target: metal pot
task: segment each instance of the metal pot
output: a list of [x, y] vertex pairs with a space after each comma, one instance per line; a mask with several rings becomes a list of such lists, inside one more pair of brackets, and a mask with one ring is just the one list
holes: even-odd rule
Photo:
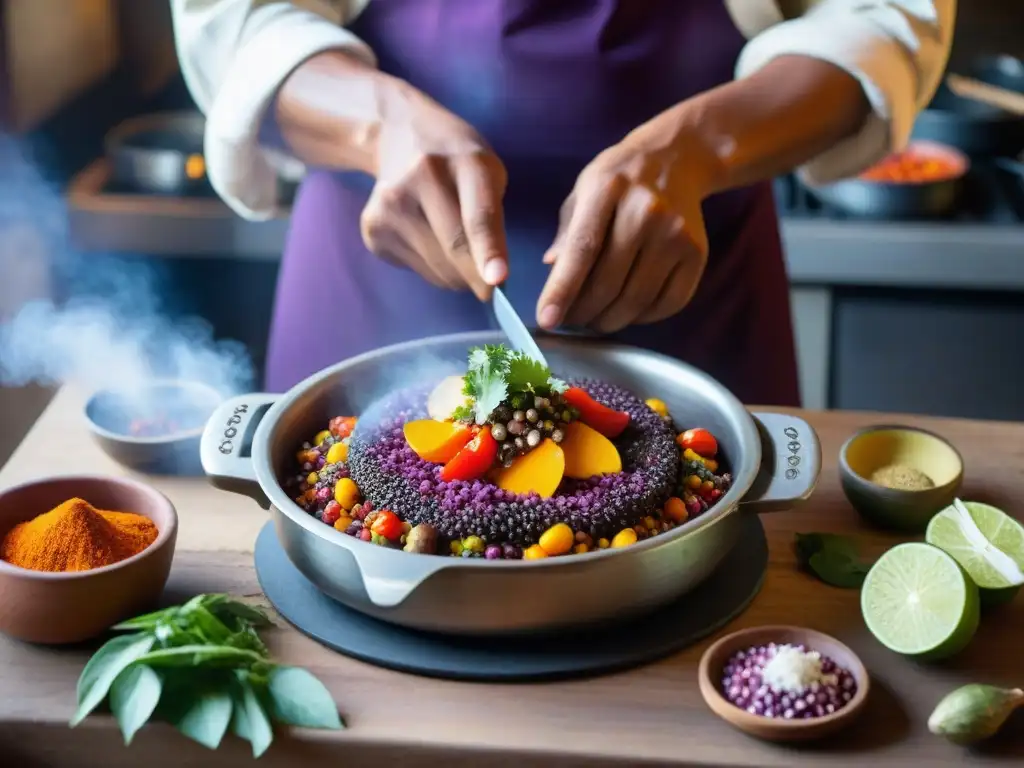
[[[1024, 149], [1024, 118], [991, 105], [955, 94], [946, 84], [941, 83], [927, 108], [920, 113], [914, 124], [913, 137], [930, 140], [953, 146], [976, 158], [1013, 157]], [[983, 82], [1010, 90], [1024, 93], [1024, 63], [1013, 57], [1004, 55], [979, 59], [969, 71], [970, 76]]]
[[915, 140], [908, 148], [951, 162], [957, 169], [955, 175], [934, 181], [897, 183], [877, 181], [855, 177], [820, 186], [809, 187], [810, 191], [823, 202], [849, 215], [867, 219], [896, 220], [935, 218], [948, 216], [954, 212], [963, 198], [966, 176], [970, 168], [970, 159], [953, 147], [923, 140]]
[[118, 186], [142, 193], [165, 195], [205, 195], [213, 192], [206, 173], [203, 151], [205, 120], [200, 112], [185, 111], [149, 114], [130, 119], [116, 126], [105, 138], [105, 151], [112, 165], [112, 179]]
[[553, 370], [563, 376], [601, 378], [644, 396], [657, 396], [687, 424], [704, 426], [714, 432], [734, 477], [733, 486], [709, 512], [675, 529], [625, 548], [535, 561], [490, 561], [408, 553], [362, 542], [316, 520], [292, 502], [277, 480], [288, 472], [297, 447], [336, 414], [361, 414], [379, 398], [395, 389], [463, 370], [469, 347], [504, 341], [498, 332], [472, 332], [413, 341], [360, 355], [312, 376], [282, 395], [255, 393], [226, 400], [209, 420], [201, 444], [202, 465], [215, 486], [252, 496], [270, 511], [280, 543], [296, 567], [324, 593], [351, 608], [388, 622], [423, 630], [466, 635], [547, 631], [607, 622], [649, 611], [687, 593], [709, 576], [735, 542], [744, 515], [790, 507], [810, 496], [820, 472], [820, 445], [812, 428], [802, 419], [783, 413], [750, 414], [728, 390], [703, 372], [674, 359], [632, 347], [556, 338], [539, 341]]

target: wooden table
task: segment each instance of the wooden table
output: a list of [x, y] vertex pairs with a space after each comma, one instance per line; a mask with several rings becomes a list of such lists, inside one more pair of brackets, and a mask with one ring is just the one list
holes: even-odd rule
[[[833, 634], [857, 650], [873, 675], [872, 700], [863, 718], [837, 740], [813, 749], [769, 746], [731, 730], [705, 707], [697, 690], [696, 667], [706, 641], [659, 663], [617, 675], [558, 684], [500, 685], [437, 681], [380, 669], [331, 652], [284, 625], [267, 633], [273, 653], [282, 661], [307, 666], [328, 684], [350, 728], [340, 733], [301, 731], [280, 735], [259, 763], [270, 766], [332, 764], [347, 766], [498, 766], [672, 764], [698, 766], [953, 766], [966, 758], [979, 765], [1020, 764], [1024, 751], [1023, 717], [979, 753], [967, 753], [928, 733], [924, 722], [938, 699], [955, 686], [970, 681], [1024, 685], [1024, 598], [985, 620], [975, 641], [962, 656], [941, 666], [920, 667], [886, 650], [867, 633], [860, 616], [857, 591], [833, 589], [796, 570], [791, 545], [795, 531], [827, 530], [862, 534], [867, 547], [879, 552], [899, 539], [867, 530], [844, 499], [837, 481], [836, 456], [843, 439], [860, 426], [881, 421], [920, 424], [948, 436], [963, 453], [967, 466], [964, 498], [985, 500], [1024, 516], [1024, 425], [869, 414], [803, 413], [818, 431], [824, 450], [823, 476], [811, 502], [799, 511], [770, 514], [763, 519], [770, 539], [770, 564], [765, 586], [750, 608], [724, 631], [770, 623], [803, 624]], [[91, 717], [74, 731], [65, 725], [73, 709], [75, 682], [90, 649], [37, 649], [0, 637], [0, 751], [5, 765], [122, 766], [249, 765], [248, 746], [229, 737], [217, 753], [209, 752], [163, 725], [147, 726], [126, 749], [111, 718]], [[243, 596], [261, 596], [250, 558], [255, 537], [266, 518], [255, 502], [209, 488], [201, 479], [150, 479], [176, 503], [181, 527], [167, 598], [176, 601], [196, 593], [224, 591]], [[53, 473], [124, 473], [94, 446], [82, 425], [80, 399], [70, 390], [61, 390], [0, 475], [0, 488]]]

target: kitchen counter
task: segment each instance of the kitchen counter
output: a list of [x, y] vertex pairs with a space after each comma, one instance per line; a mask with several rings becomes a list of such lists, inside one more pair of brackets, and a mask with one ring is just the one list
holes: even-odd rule
[[[1024, 424], [917, 418], [875, 414], [804, 412], [822, 440], [824, 458], [823, 477], [811, 501], [799, 511], [765, 515], [771, 559], [764, 588], [749, 609], [722, 631], [763, 624], [802, 623], [837, 636], [859, 653], [873, 675], [872, 693], [864, 717], [836, 740], [818, 748], [796, 750], [763, 744], [730, 729], [704, 706], [695, 681], [697, 662], [710, 639], [661, 662], [612, 676], [546, 685], [497, 685], [437, 681], [379, 669], [329, 651], [285, 625], [266, 632], [273, 654], [283, 662], [305, 665], [327, 683], [349, 725], [340, 733], [301, 731], [279, 736], [259, 764], [271, 766], [342, 762], [347, 766], [569, 766], [670, 764], [696, 766], [872, 766], [879, 768], [926, 765], [936, 768], [961, 764], [969, 754], [926, 732], [925, 719], [942, 694], [969, 680], [1019, 686], [1024, 679], [1024, 660], [1018, 641], [1024, 634], [1024, 598], [985, 620], [975, 641], [962, 656], [940, 667], [920, 667], [884, 649], [865, 631], [858, 607], [858, 592], [831, 588], [796, 570], [791, 544], [795, 531], [840, 531], [860, 534], [875, 553], [898, 539], [866, 530], [844, 500], [837, 481], [836, 456], [842, 441], [857, 428], [878, 421], [918, 423], [948, 436], [963, 454], [967, 468], [964, 498], [984, 499], [1024, 515]], [[110, 717], [91, 717], [75, 730], [67, 727], [75, 696], [75, 683], [89, 650], [31, 647], [0, 637], [0, 751], [12, 765], [115, 766], [252, 765], [247, 745], [228, 738], [215, 756], [164, 725], [147, 726], [127, 749]], [[166, 595], [177, 602], [197, 593], [222, 591], [259, 600], [261, 596], [252, 565], [252, 546], [267, 517], [252, 500], [215, 490], [200, 479], [149, 479], [176, 504], [181, 519], [176, 556]], [[0, 487], [55, 473], [125, 473], [94, 445], [84, 428], [77, 394], [65, 388], [56, 397], [0, 474]], [[1010, 727], [983, 752], [969, 755], [973, 765], [1019, 765], [1024, 753], [1022, 729]]]
[[[1016, 224], [871, 222], [783, 217], [782, 230], [790, 282], [795, 285], [841, 285], [1017, 291], [1024, 290], [1024, 225]], [[74, 179], [68, 191], [71, 236], [76, 248], [83, 251], [113, 252], [184, 258], [225, 257], [275, 262], [280, 259], [287, 231], [287, 217], [257, 223], [241, 219], [218, 199], [185, 199], [99, 194], [110, 173], [105, 161], [100, 159]]]

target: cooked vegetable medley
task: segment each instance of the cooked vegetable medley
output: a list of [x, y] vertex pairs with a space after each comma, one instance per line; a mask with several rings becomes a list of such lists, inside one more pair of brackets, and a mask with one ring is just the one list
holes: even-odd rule
[[413, 552], [493, 559], [536, 559], [625, 546], [673, 528], [706, 511], [729, 489], [730, 475], [720, 469], [717, 440], [708, 430], [695, 428], [678, 433], [664, 403], [655, 399], [644, 402], [620, 387], [587, 379], [567, 383], [554, 378], [546, 367], [501, 346], [488, 346], [471, 351], [466, 376], [446, 378], [429, 391], [418, 389], [397, 392], [379, 406], [385, 416], [353, 433], [356, 417], [339, 416], [298, 451], [296, 474], [287, 482], [294, 499], [308, 513], [343, 532], [369, 542]]

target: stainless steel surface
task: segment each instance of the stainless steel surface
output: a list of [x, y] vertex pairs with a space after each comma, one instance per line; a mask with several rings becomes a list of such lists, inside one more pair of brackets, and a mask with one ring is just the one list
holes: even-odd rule
[[332, 598], [375, 617], [406, 626], [444, 632], [475, 634], [541, 631], [615, 620], [654, 608], [690, 591], [711, 573], [734, 542], [741, 515], [796, 504], [812, 492], [820, 470], [820, 446], [810, 425], [796, 417], [765, 413], [756, 421], [724, 387], [690, 365], [636, 348], [554, 338], [544, 338], [542, 346], [554, 370], [565, 375], [602, 378], [641, 394], [657, 394], [686, 424], [699, 424], [714, 431], [735, 478], [733, 487], [711, 511], [670, 532], [625, 548], [537, 561], [468, 560], [407, 553], [366, 544], [317, 521], [294, 504], [277, 480], [289, 471], [296, 447], [338, 413], [360, 414], [395, 387], [459, 371], [471, 346], [502, 341], [500, 333], [482, 332], [425, 339], [381, 349], [341, 363], [307, 379], [284, 395], [254, 394], [226, 401], [212, 417], [202, 437], [202, 465], [216, 486], [248, 494], [269, 508], [279, 539], [292, 561], [311, 581]]
[[111, 403], [133, 401], [143, 408], [169, 406], [173, 400], [187, 401], [206, 414], [212, 414], [224, 399], [223, 395], [212, 387], [197, 381], [167, 379], [153, 381], [147, 386], [131, 391], [100, 390], [88, 398], [83, 409], [83, 415], [91, 435], [104, 452], [116, 461], [127, 467], [150, 473], [166, 475], [200, 476], [204, 473], [200, 460], [200, 443], [204, 428], [198, 427], [180, 430], [168, 435], [152, 436], [135, 436], [118, 431], [109, 423]]
[[527, 327], [503, 292], [499, 287], [495, 287], [492, 296], [492, 307], [499, 326], [507, 337], [512, 348], [527, 355], [547, 366], [545, 357]]

